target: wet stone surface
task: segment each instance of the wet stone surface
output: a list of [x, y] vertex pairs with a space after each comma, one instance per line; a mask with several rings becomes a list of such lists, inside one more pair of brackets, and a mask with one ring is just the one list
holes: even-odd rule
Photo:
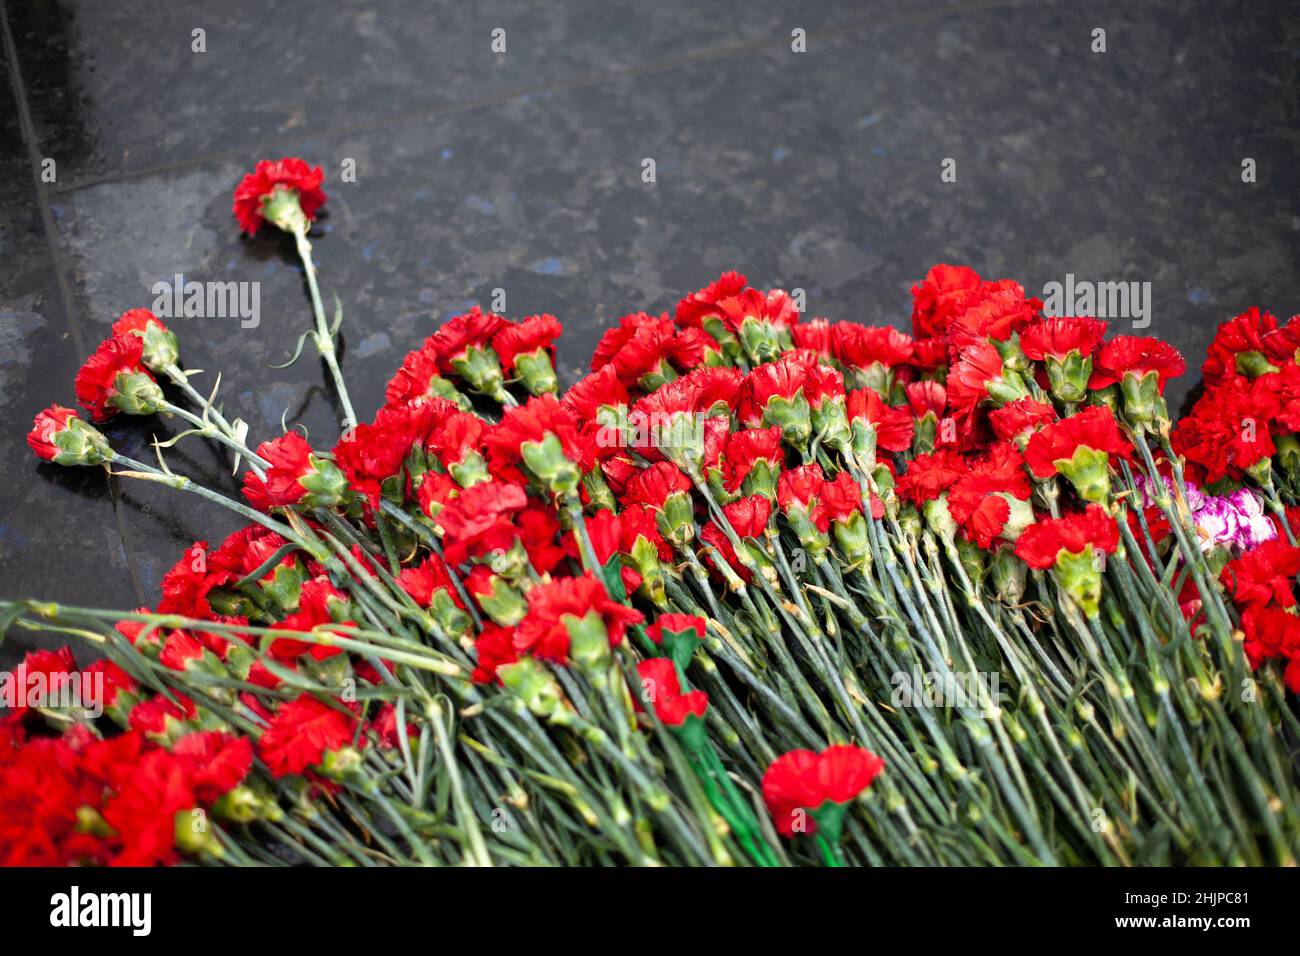
[[[1300, 27], [1284, 5], [1233, 3], [942, 3], [923, 0], [797, 4], [758, 0], [721, 12], [692, 3], [306, 3], [227, 2], [217, 15], [191, 3], [5, 2], [0, 119], [0, 594], [123, 608], [156, 601], [159, 579], [191, 541], [222, 539], [238, 521], [207, 502], [148, 485], [36, 463], [22, 440], [33, 415], [52, 400], [71, 405], [74, 371], [124, 309], [152, 304], [158, 281], [258, 282], [257, 326], [233, 318], [171, 319], [199, 389], [210, 389], [219, 371], [226, 410], [249, 421], [253, 439], [275, 435], [283, 418], [332, 445], [337, 412], [321, 364], [311, 355], [279, 371], [311, 317], [303, 277], [289, 242], [276, 234], [242, 239], [230, 214], [230, 190], [257, 158], [296, 154], [325, 167], [330, 203], [313, 236], [324, 289], [344, 304], [343, 362], [359, 414], [372, 415], [394, 368], [443, 319], [504, 289], [510, 317], [550, 311], [567, 324], [559, 362], [566, 381], [580, 374], [601, 331], [629, 311], [669, 309], [680, 295], [735, 267], [759, 286], [803, 287], [811, 315], [907, 325], [910, 286], [936, 261], [968, 263], [989, 277], [1013, 276], [1038, 295], [1050, 281], [1150, 283], [1144, 316], [1115, 318], [1116, 329], [1163, 336], [1185, 352], [1193, 371], [1169, 388], [1173, 408], [1185, 401], [1215, 324], [1257, 303], [1285, 317], [1300, 309], [1300, 139], [1296, 139]], [[187, 440], [169, 456], [174, 468], [234, 494], [237, 488], [219, 451]], [[147, 458], [151, 436], [176, 433], [171, 422], [117, 419], [106, 431], [124, 454]], [[492, 52], [492, 30], [505, 29], [506, 52]], [[956, 182], [941, 181], [943, 160], [956, 160]], [[806, 31], [806, 53], [791, 51], [794, 29]], [[1093, 53], [1094, 29], [1106, 30], [1106, 53]], [[5, 664], [25, 645], [20, 639], [0, 649]], [[1242, 182], [1244, 159], [1255, 160], [1256, 182]], [[40, 181], [45, 159], [55, 160], [55, 182]], [[644, 159], [655, 160], [655, 183], [642, 182]], [[345, 161], [355, 161], [356, 183], [340, 181]], [[206, 53], [194, 52], [193, 30], [202, 29]]]

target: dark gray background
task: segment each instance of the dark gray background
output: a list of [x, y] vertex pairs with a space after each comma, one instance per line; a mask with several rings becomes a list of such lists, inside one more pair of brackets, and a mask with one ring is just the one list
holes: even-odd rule
[[[156, 602], [159, 578], [192, 539], [221, 539], [237, 522], [218, 508], [164, 490], [36, 463], [22, 441], [33, 414], [51, 400], [71, 405], [74, 371], [123, 309], [150, 304], [156, 280], [260, 280], [262, 325], [242, 330], [237, 320], [175, 320], [189, 367], [224, 372], [224, 401], [263, 438], [274, 433], [285, 410], [324, 444], [334, 441], [334, 412], [317, 359], [275, 372], [311, 319], [300, 270], [282, 238], [242, 239], [230, 214], [230, 190], [258, 158], [297, 154], [325, 167], [331, 200], [316, 243], [323, 286], [346, 303], [343, 362], [361, 416], [373, 414], [392, 369], [440, 320], [504, 287], [511, 317], [549, 310], [566, 322], [561, 373], [574, 377], [603, 328], [629, 310], [663, 310], [728, 267], [744, 271], [755, 284], [806, 288], [811, 314], [907, 326], [910, 287], [934, 261], [967, 262], [989, 277], [1017, 277], [1032, 293], [1065, 276], [1153, 283], [1153, 333], [1182, 347], [1193, 371], [1171, 390], [1175, 407], [1188, 395], [1215, 324], [1256, 303], [1286, 317], [1300, 308], [1297, 105], [1298, 33], [1293, 2], [1043, 2], [703, 3], [674, 0], [595, 2], [144, 2], [0, 0], [4, 34], [0, 114], [0, 594], [123, 607]], [[172, 465], [234, 491], [214, 451], [187, 441]], [[168, 424], [121, 419], [108, 430], [115, 444], [137, 457]], [[57, 160], [57, 183], [36, 181], [44, 157]], [[338, 182], [344, 158], [358, 161], [359, 183]], [[940, 182], [942, 158], [958, 160], [958, 183]], [[1242, 158], [1258, 161], [1258, 183], [1241, 183]], [[641, 183], [642, 158], [656, 159], [658, 183]], [[507, 54], [491, 53], [490, 32], [507, 30]], [[807, 30], [807, 53], [791, 53], [790, 33]], [[193, 28], [206, 29], [207, 53], [191, 52]], [[1106, 29], [1107, 53], [1091, 52], [1093, 28]]]

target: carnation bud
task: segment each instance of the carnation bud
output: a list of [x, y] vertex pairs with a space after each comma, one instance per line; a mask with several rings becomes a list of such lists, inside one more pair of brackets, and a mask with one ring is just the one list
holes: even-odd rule
[[74, 410], [55, 405], [51, 405], [35, 417], [33, 427], [27, 437], [28, 445], [39, 458], [61, 465], [101, 465], [111, 460], [113, 452], [104, 435], [79, 417]]
[[1063, 588], [1079, 606], [1085, 615], [1090, 618], [1096, 617], [1099, 611], [1102, 590], [1100, 569], [1091, 548], [1077, 554], [1063, 549], [1058, 553], [1054, 569], [1058, 580]]
[[515, 372], [531, 395], [553, 394], [558, 391], [558, 383], [549, 352], [544, 348], [540, 348], [533, 352], [517, 355], [514, 360]]
[[282, 184], [277, 184], [272, 191], [261, 197], [261, 211], [264, 218], [283, 231], [293, 234], [306, 234], [310, 222], [302, 209], [297, 190], [293, 189]]
[[124, 370], [118, 373], [114, 381], [113, 391], [106, 403], [129, 415], [150, 415], [158, 412], [165, 399], [161, 388], [149, 373], [141, 371]]
[[1063, 358], [1048, 354], [1044, 362], [1052, 395], [1059, 401], [1066, 403], [1078, 403], [1086, 397], [1088, 384], [1092, 371], [1092, 358], [1080, 354], [1078, 350], [1072, 350]]
[[564, 700], [561, 690], [553, 675], [535, 658], [525, 657], [513, 663], [503, 664], [497, 668], [497, 675], [508, 690], [515, 694], [534, 715], [545, 718], [559, 716], [564, 710]]

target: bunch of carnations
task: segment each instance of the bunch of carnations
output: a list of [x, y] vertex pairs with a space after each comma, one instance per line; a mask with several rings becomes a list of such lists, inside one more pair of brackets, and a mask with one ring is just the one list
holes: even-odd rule
[[[553, 360], [561, 323], [547, 314], [514, 321], [476, 309], [448, 320], [404, 360], [371, 422], [356, 424], [320, 298], [309, 235], [323, 196], [320, 170], [291, 158], [261, 165], [235, 191], [235, 215], [248, 233], [270, 225], [291, 235], [304, 264], [315, 322], [308, 334], [331, 372], [344, 430], [328, 451], [292, 431], [249, 447], [246, 427], [190, 385], [174, 334], [145, 310], [127, 312], [78, 375], [75, 394], [91, 420], [56, 405], [39, 415], [28, 441], [40, 458], [165, 484], [240, 513], [250, 524], [215, 548], [198, 541], [165, 577], [158, 607], [124, 613], [28, 601], [0, 603], [0, 625], [70, 633], [100, 652], [84, 672], [67, 652], [33, 652], [11, 680], [100, 675], [94, 706], [14, 708], [0, 734], [0, 858], [10, 863], [618, 864], [671, 865], [1294, 864], [1300, 843], [1294, 696], [1300, 688], [1296, 493], [1300, 493], [1298, 326], [1253, 310], [1222, 327], [1205, 368], [1207, 395], [1176, 429], [1161, 396], [1184, 360], [1160, 340], [1114, 335], [1096, 318], [1050, 316], [1016, 283], [941, 264], [913, 289], [912, 332], [801, 316], [787, 293], [754, 290], [735, 272], [680, 300], [673, 315], [628, 314], [601, 338], [588, 375], [560, 394]], [[162, 450], [185, 437], [222, 443], [243, 469], [241, 501], [170, 469]], [[175, 416], [191, 427], [159, 446], [156, 466], [123, 457], [93, 425], [117, 414]]]

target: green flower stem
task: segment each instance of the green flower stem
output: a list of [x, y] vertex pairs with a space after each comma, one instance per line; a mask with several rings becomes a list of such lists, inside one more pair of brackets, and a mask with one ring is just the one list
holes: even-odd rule
[[327, 560], [328, 554], [320, 546], [309, 542], [289, 527], [243, 504], [197, 484], [187, 477], [163, 471], [114, 452], [111, 462], [131, 469], [127, 476], [154, 481], [176, 489], [190, 492], [222, 506], [276, 533], [294, 543], [319, 560]]
[[319, 353], [329, 369], [339, 400], [344, 412], [343, 427], [345, 432], [357, 425], [358, 419], [352, 407], [346, 386], [338, 363], [333, 339], [327, 322], [318, 284], [311, 243], [308, 238], [309, 223], [304, 218], [293, 232], [297, 251], [303, 265], [309, 289], [316, 326], [313, 339]]

